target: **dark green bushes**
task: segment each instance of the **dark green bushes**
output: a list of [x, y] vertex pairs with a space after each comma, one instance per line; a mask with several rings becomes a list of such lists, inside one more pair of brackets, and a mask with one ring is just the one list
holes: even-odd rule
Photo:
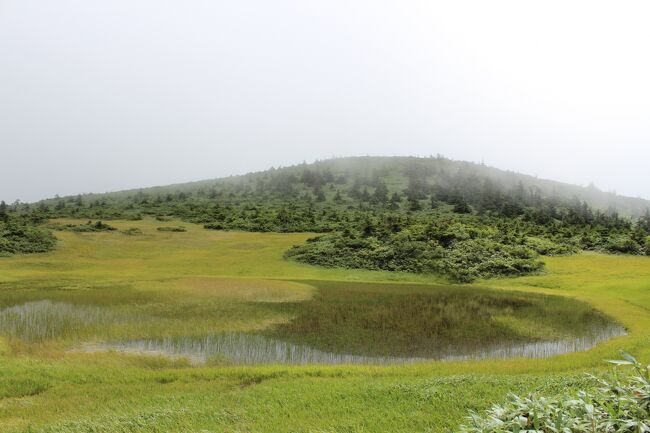
[[54, 248], [56, 240], [50, 231], [28, 224], [17, 221], [10, 221], [6, 223], [0, 221], [0, 255], [22, 254], [46, 252]]
[[454, 243], [441, 262], [441, 271], [453, 280], [461, 282], [470, 282], [478, 278], [487, 278], [499, 276], [513, 276], [533, 273], [539, 271], [543, 268], [543, 263], [535, 252], [523, 246], [502, 244], [486, 239], [474, 239]]
[[642, 249], [642, 247], [630, 237], [622, 234], [617, 235], [613, 235], [608, 238], [607, 243], [605, 247], [608, 252], [630, 254], [639, 254]]
[[55, 230], [63, 231], [78, 232], [105, 232], [118, 230], [116, 228], [100, 221], [93, 222], [89, 221], [84, 224], [50, 224], [49, 227]]
[[524, 242], [525, 246], [538, 253], [538, 254], [552, 256], [565, 255], [575, 253], [579, 250], [574, 244], [569, 242], [563, 243], [558, 243], [546, 238], [536, 237], [527, 237]]
[[306, 263], [328, 267], [339, 267], [423, 273], [435, 273], [447, 275], [450, 279], [460, 282], [468, 282], [478, 278], [519, 275], [539, 271], [544, 266], [534, 251], [521, 245], [506, 245], [488, 237], [472, 237], [463, 227], [455, 226], [456, 232], [448, 231], [442, 232], [422, 231], [418, 233], [406, 230], [390, 235], [384, 238], [379, 237], [336, 233], [314, 238], [303, 245], [295, 246], [284, 255], [289, 258]]

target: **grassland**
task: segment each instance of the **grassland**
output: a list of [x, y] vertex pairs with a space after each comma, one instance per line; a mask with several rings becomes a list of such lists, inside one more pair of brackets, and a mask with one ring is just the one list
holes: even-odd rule
[[[282, 260], [282, 253], [292, 245], [303, 242], [310, 234], [263, 234], [209, 231], [184, 222], [187, 232], [157, 231], [158, 226], [178, 226], [178, 222], [143, 221], [111, 222], [119, 231], [92, 233], [58, 232], [59, 248], [51, 253], [0, 259], [0, 307], [47, 299], [84, 308], [107, 305], [120, 317], [106, 319], [107, 326], [73, 326], [73, 332], [28, 344], [16, 338], [5, 338], [0, 345], [0, 432], [408, 432], [445, 431], [461, 423], [468, 410], [485, 408], [511, 392], [521, 393], [535, 389], [550, 393], [563, 389], [589, 385], [582, 373], [603, 367], [602, 359], [615, 357], [622, 348], [646, 360], [650, 358], [650, 269], [649, 258], [590, 254], [546, 259], [548, 272], [540, 276], [484, 281], [457, 289], [474, 293], [485, 288], [567, 297], [586, 302], [625, 325], [630, 335], [605, 342], [592, 350], [545, 359], [518, 359], [463, 362], [433, 362], [404, 366], [314, 366], [190, 367], [187, 362], [158, 357], [66, 351], [66, 340], [96, 335], [118, 338], [135, 338], [141, 335], [200, 334], [222, 330], [259, 331], [288, 326], [297, 311], [279, 306], [312, 303], [315, 311], [330, 300], [318, 293], [337, 294], [344, 282], [369, 283], [391, 295], [395, 290], [436, 291], [446, 286], [432, 277], [395, 273], [324, 269]], [[119, 232], [136, 227], [143, 233], [129, 236]], [[361, 294], [368, 285], [359, 284]]]

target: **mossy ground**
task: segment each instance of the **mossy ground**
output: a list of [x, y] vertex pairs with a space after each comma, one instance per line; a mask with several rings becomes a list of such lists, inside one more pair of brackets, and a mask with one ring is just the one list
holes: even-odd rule
[[[620, 322], [630, 331], [628, 336], [610, 340], [591, 350], [544, 359], [518, 359], [463, 362], [434, 362], [405, 366], [277, 366], [192, 368], [185, 361], [143, 356], [127, 356], [110, 353], [66, 353], [58, 342], [30, 345], [6, 339], [0, 343], [0, 432], [405, 432], [446, 431], [462, 422], [469, 409], [481, 409], [503, 399], [508, 392], [524, 393], [537, 388], [547, 393], [585, 385], [584, 372], [604, 367], [602, 360], [615, 357], [621, 348], [646, 361], [650, 354], [650, 258], [584, 254], [546, 259], [546, 274], [513, 279], [481, 281], [472, 286], [459, 286], [459, 290], [483, 287], [572, 297], [587, 302]], [[56, 233], [60, 240], [56, 252], [0, 259], [0, 304], [45, 298], [81, 304], [119, 305], [137, 315], [147, 313], [154, 300], [177, 305], [163, 325], [154, 325], [145, 332], [181, 332], [225, 329], [258, 330], [289, 321], [293, 312], [270, 307], [275, 302], [292, 302], [314, 299], [314, 281], [437, 284], [445, 283], [432, 277], [395, 273], [324, 269], [282, 260], [282, 253], [292, 245], [303, 242], [310, 234], [264, 234], [210, 231], [186, 223], [187, 232], [158, 232], [156, 228], [165, 225], [176, 226], [178, 222], [142, 221], [110, 222], [120, 230], [137, 227], [143, 234], [130, 236], [119, 233]], [[116, 334], [134, 332], [129, 326], [110, 330]]]

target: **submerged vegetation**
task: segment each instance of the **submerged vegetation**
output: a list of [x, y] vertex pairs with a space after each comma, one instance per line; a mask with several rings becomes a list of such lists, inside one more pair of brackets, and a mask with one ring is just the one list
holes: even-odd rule
[[291, 321], [279, 324], [267, 331], [266, 335], [329, 352], [347, 353], [356, 355], [437, 358], [453, 355], [466, 355], [492, 347], [531, 341], [570, 339], [588, 334], [608, 326], [609, 320], [585, 304], [561, 297], [534, 295], [475, 288], [460, 288], [447, 286], [423, 287], [414, 286], [316, 282], [319, 291], [307, 302], [271, 304], [270, 308], [289, 313], [295, 317]]

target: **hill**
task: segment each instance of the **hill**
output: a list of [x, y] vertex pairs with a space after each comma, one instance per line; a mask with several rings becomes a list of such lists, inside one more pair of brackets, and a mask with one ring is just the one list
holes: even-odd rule
[[[453, 280], [465, 281], [502, 275], [520, 275], [539, 271], [544, 266], [538, 255], [570, 254], [582, 250], [632, 254], [650, 254], [650, 202], [634, 199], [504, 171], [478, 164], [450, 160], [442, 157], [421, 158], [407, 157], [355, 157], [329, 160], [220, 179], [136, 190], [50, 199], [37, 203], [12, 206], [11, 212], [23, 220], [37, 222], [58, 217], [93, 219], [139, 219], [151, 216], [162, 221], [174, 218], [201, 224], [207, 229], [267, 232], [315, 232], [324, 234], [286, 252], [286, 258], [322, 266], [442, 274]], [[100, 223], [77, 226], [51, 226], [57, 230], [94, 231], [106, 228]]]
[[[606, 211], [615, 211], [624, 216], [640, 218], [650, 207], [650, 200], [623, 196], [610, 192], [605, 192], [592, 185], [585, 187], [536, 177], [469, 162], [452, 160], [439, 156], [426, 158], [412, 157], [378, 157], [367, 156], [338, 158], [286, 167], [224, 178], [98, 194], [83, 194], [84, 202], [122, 200], [140, 197], [172, 194], [201, 195], [214, 192], [229, 186], [248, 186], [248, 190], [267, 185], [281, 193], [286, 192], [280, 185], [285, 180], [295, 184], [292, 193], [301, 191], [299, 183], [310, 186], [336, 179], [337, 188], [347, 191], [356, 181], [358, 186], [373, 188], [379, 179], [385, 183], [390, 193], [403, 191], [413, 173], [418, 172], [426, 176], [426, 182], [431, 186], [444, 186], [452, 182], [465, 181], [463, 187], [491, 182], [493, 187], [503, 192], [516, 187], [531, 191], [544, 198], [562, 201], [570, 200], [583, 202], [595, 210]], [[322, 180], [302, 176], [307, 170], [322, 175]], [[42, 201], [50, 206], [58, 203], [58, 198]], [[78, 197], [63, 197], [64, 201], [71, 202]], [[297, 177], [298, 182], [292, 182], [291, 176]]]

